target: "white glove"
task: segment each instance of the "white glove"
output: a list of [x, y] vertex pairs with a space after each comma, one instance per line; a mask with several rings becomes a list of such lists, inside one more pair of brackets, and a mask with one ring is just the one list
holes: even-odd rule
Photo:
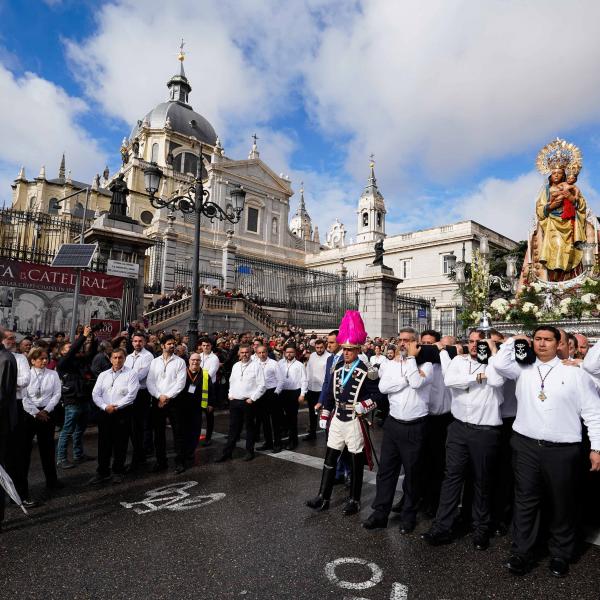
[[356, 403], [355, 408], [355, 412], [360, 415], [360, 414], [364, 414], [368, 411], [367, 410], [363, 405], [363, 404], [359, 402], [360, 403]]
[[322, 410], [319, 419], [319, 427], [324, 430], [328, 427], [327, 426], [330, 414], [330, 411], [326, 410]]

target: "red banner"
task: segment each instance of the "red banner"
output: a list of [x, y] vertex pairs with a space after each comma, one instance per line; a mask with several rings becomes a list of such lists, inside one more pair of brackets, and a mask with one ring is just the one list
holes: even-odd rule
[[104, 326], [100, 329], [95, 331], [95, 335], [96, 339], [101, 340], [111, 340], [116, 337], [117, 337], [121, 330], [120, 321], [116, 320], [102, 319], [90, 319], [90, 325], [93, 326], [99, 324]]
[[[47, 266], [39, 264], [0, 259], [0, 286], [62, 292], [74, 291], [76, 279], [75, 269], [69, 268]], [[80, 294], [85, 295], [121, 299], [123, 294], [123, 278], [95, 272], [82, 271]]]

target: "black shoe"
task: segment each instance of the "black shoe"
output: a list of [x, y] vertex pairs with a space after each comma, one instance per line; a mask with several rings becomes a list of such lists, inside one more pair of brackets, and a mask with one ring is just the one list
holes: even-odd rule
[[265, 443], [255, 449], [258, 451], [274, 450], [272, 449], [274, 448], [272, 444]]
[[150, 472], [154, 473], [161, 472], [167, 470], [168, 466], [166, 463], [161, 463], [158, 462], [154, 463], [150, 470]]
[[174, 471], [176, 474], [180, 474], [184, 472], [185, 470], [185, 466], [182, 464], [177, 464], [175, 467]]
[[229, 460], [232, 460], [232, 456], [230, 455], [225, 454], [215, 460], [214, 462], [217, 463], [223, 463]]
[[26, 498], [28, 499], [22, 499], [22, 505], [26, 508], [35, 508], [40, 506], [44, 503], [43, 502], [38, 500], [32, 499]]
[[89, 480], [87, 481], [88, 485], [97, 485], [108, 482], [112, 479], [112, 475], [103, 475], [97, 474]]
[[252, 461], [255, 457], [255, 456], [254, 452], [246, 452], [246, 453], [242, 460], [246, 462]]
[[453, 543], [453, 538], [449, 532], [438, 532], [431, 530], [427, 532], [422, 534], [421, 537], [425, 542], [432, 546], [438, 546]]
[[119, 473], [115, 473], [112, 478], [112, 483], [116, 485], [119, 484], [123, 483], [123, 482], [125, 478], [124, 474]]
[[505, 564], [506, 567], [512, 574], [520, 576], [525, 574], [529, 571], [530, 563], [524, 558], [520, 556], [516, 555], [511, 555], [509, 559]]
[[569, 572], [569, 566], [568, 562], [561, 558], [553, 557], [550, 561], [548, 565], [550, 572], [553, 576], [558, 578], [562, 578], [567, 576]]
[[289, 442], [285, 447], [286, 450], [291, 451], [295, 450], [296, 449], [298, 445], [297, 442]]
[[396, 513], [401, 513], [403, 509], [404, 501], [404, 497], [398, 501], [398, 502], [391, 507], [391, 512]]
[[359, 502], [351, 498], [346, 501], [343, 507], [342, 512], [343, 516], [349, 516], [354, 515], [360, 512], [360, 502]]
[[281, 452], [282, 451], [282, 447], [277, 445], [275, 445], [272, 450], [272, 454], [276, 454]]
[[316, 433], [313, 433], [311, 432], [303, 438], [302, 437], [303, 441], [312, 441], [317, 439], [317, 437]]
[[212, 440], [208, 439], [205, 439], [202, 444], [203, 447], [208, 447], [208, 446], [212, 445]]
[[96, 457], [84, 454], [76, 458], [75, 456], [73, 459], [73, 463], [76, 464], [82, 464], [82, 463], [96, 460]]
[[387, 527], [387, 518], [378, 517], [374, 514], [371, 514], [362, 524], [363, 528], [370, 530], [385, 528]]
[[494, 529], [494, 536], [497, 537], [502, 537], [506, 535], [508, 531], [508, 528], [506, 524], [502, 523], [498, 523]]
[[49, 490], [56, 490], [65, 488], [65, 484], [61, 481], [57, 480], [49, 483], [46, 483], [46, 488]]
[[57, 462], [57, 467], [64, 470], [71, 469], [75, 468], [75, 464], [65, 459], [66, 460], [61, 460]]
[[489, 547], [489, 536], [481, 534], [477, 534], [473, 536], [473, 544], [474, 548], [481, 551], [486, 551]]
[[322, 498], [322, 496], [317, 496], [314, 498], [306, 501], [306, 506], [310, 508], [314, 509], [320, 512], [328, 510], [330, 501]]
[[405, 535], [407, 535], [413, 532], [416, 526], [416, 523], [406, 523], [400, 525], [399, 530], [400, 534]]
[[333, 484], [334, 486], [339, 485], [344, 485], [346, 480], [344, 475], [343, 477], [343, 475], [339, 477], [335, 477]]

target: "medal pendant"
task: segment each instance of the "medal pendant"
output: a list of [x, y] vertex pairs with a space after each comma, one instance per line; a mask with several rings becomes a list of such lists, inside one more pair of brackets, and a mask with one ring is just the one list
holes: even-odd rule
[[544, 392], [543, 390], [538, 394], [538, 398], [542, 401], [544, 401], [547, 397]]

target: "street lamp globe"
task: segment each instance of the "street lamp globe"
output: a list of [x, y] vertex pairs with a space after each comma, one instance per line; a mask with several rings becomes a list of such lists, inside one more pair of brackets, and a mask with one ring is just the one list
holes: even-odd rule
[[163, 174], [162, 170], [158, 167], [156, 163], [150, 163], [148, 167], [144, 171], [144, 180], [145, 188], [147, 192], [151, 197], [155, 195], [158, 191]]
[[466, 263], [463, 261], [457, 261], [454, 268], [455, 274], [455, 280], [458, 285], [463, 285], [465, 282], [465, 271]]
[[517, 268], [516, 266], [518, 258], [513, 255], [506, 257], [505, 262], [506, 260], [506, 274], [507, 278], [512, 279], [517, 276]]
[[479, 239], [479, 251], [481, 255], [485, 258], [489, 255], [489, 240], [487, 235], [481, 235]]
[[589, 242], [585, 242], [580, 245], [583, 252], [582, 262], [584, 269], [592, 269], [595, 264], [595, 250], [596, 244]]
[[243, 212], [245, 201], [246, 192], [241, 187], [237, 187], [232, 189], [230, 194], [234, 211], [234, 212], [238, 217]]

